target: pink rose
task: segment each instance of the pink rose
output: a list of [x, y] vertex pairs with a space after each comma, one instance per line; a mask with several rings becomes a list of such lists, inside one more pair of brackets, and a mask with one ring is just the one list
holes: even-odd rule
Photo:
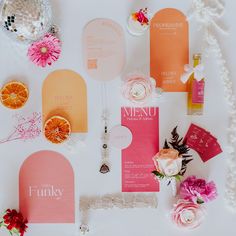
[[208, 183], [203, 179], [197, 179], [196, 176], [191, 176], [181, 183], [180, 188], [180, 196], [184, 199], [191, 201], [195, 203], [202, 204], [200, 203], [208, 202], [214, 200], [217, 196], [217, 190], [214, 182], [212, 181]]
[[172, 220], [178, 227], [183, 228], [189, 229], [193, 229], [199, 226], [202, 222], [204, 218], [205, 214], [205, 207], [204, 209], [201, 205], [185, 200], [179, 200], [174, 206], [174, 207], [171, 214]]
[[182, 156], [179, 156], [179, 152], [177, 150], [173, 149], [162, 149], [154, 156], [153, 160], [155, 165], [158, 172], [168, 177], [172, 177], [173, 176], [178, 175], [181, 170], [182, 166]]
[[142, 75], [135, 74], [131, 74], [129, 75], [128, 75], [122, 88], [122, 93], [124, 97], [132, 102], [141, 104], [146, 102], [148, 98], [150, 98], [155, 88], [155, 85], [151, 79]]

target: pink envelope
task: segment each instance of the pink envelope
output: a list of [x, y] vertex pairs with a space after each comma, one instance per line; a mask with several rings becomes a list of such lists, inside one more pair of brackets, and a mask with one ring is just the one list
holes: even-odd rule
[[74, 188], [74, 173], [72, 167], [67, 159], [62, 155], [53, 151], [41, 151], [33, 154], [27, 158], [20, 169], [19, 178], [19, 198], [20, 210], [24, 216], [28, 219], [29, 223], [75, 223], [75, 211]]

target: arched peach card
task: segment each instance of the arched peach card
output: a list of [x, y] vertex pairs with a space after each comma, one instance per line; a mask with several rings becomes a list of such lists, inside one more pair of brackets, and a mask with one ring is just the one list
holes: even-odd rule
[[124, 33], [122, 27], [117, 23], [109, 19], [98, 18], [91, 21], [85, 26], [83, 34], [83, 47], [84, 61], [86, 69], [91, 78], [103, 81], [111, 80], [116, 78], [121, 72], [125, 64], [125, 42]]
[[33, 154], [27, 158], [20, 169], [19, 180], [19, 196], [20, 210], [30, 223], [75, 223], [75, 211], [74, 188], [74, 175], [72, 167], [67, 159], [62, 155], [53, 151], [41, 151]]
[[170, 8], [166, 8], [156, 13], [151, 22], [150, 31], [150, 69], [151, 77], [155, 78], [157, 82], [157, 86], [162, 88], [168, 92], [182, 92], [186, 91], [186, 84], [182, 83], [180, 79], [181, 76], [184, 71], [184, 65], [189, 63], [189, 29], [187, 19], [183, 13], [176, 9]]
[[82, 133], [87, 132], [88, 128], [87, 121], [87, 92], [86, 85], [84, 79], [80, 75], [73, 71], [69, 70], [58, 70], [49, 74], [43, 83], [42, 96], [43, 123], [44, 124], [46, 120], [53, 116], [58, 115], [63, 117], [67, 119], [71, 124], [72, 132], [78, 132]]

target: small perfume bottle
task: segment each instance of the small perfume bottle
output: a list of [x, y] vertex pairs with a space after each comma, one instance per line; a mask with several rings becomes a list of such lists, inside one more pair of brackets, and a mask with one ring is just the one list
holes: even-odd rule
[[[187, 83], [188, 99], [188, 115], [203, 115], [204, 99], [205, 78], [201, 78], [197, 80], [195, 76], [195, 73], [192, 73]], [[193, 55], [194, 67], [195, 69], [201, 65], [201, 54], [195, 54]]]

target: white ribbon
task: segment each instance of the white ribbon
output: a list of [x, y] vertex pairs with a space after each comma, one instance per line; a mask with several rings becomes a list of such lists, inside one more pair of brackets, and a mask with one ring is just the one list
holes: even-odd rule
[[177, 182], [175, 178], [172, 178], [171, 182], [172, 194], [175, 198], [177, 194]]
[[194, 77], [197, 81], [201, 81], [204, 77], [204, 66], [201, 64], [194, 67], [193, 67], [189, 65], [185, 65], [184, 68], [185, 73], [181, 76], [181, 80], [184, 84], [185, 83], [189, 80], [190, 76], [194, 73]]

